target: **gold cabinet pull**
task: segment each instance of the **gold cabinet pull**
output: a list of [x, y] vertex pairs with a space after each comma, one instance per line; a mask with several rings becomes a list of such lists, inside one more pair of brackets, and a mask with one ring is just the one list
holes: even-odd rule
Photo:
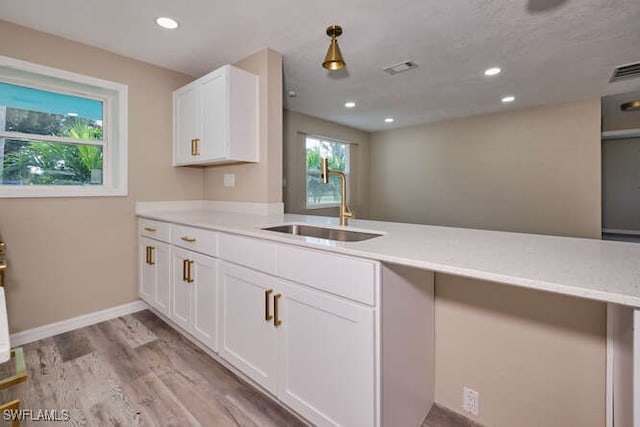
[[200, 139], [196, 138], [192, 139], [191, 140], [191, 154], [192, 156], [196, 156], [200, 155], [198, 146], [200, 142]]
[[185, 259], [183, 261], [183, 271], [182, 280], [185, 282], [187, 282], [188, 278], [187, 273], [187, 267], [188, 261], [189, 260]]
[[153, 232], [157, 231], [156, 228], [152, 227], [144, 227], [144, 230], [149, 232]]
[[146, 254], [145, 263], [148, 264], [150, 263], [149, 258], [150, 260], [149, 251], [149, 246], [146, 246], [145, 248]]
[[5, 255], [6, 253], [6, 244], [4, 242], [0, 241], [0, 255]]
[[194, 280], [192, 277], [192, 271], [191, 267], [193, 266], [194, 262], [195, 261], [187, 261], [187, 283], [191, 283], [195, 281]]
[[153, 260], [153, 250], [156, 248], [152, 246], [147, 246], [147, 263], [150, 265], [155, 265], [155, 263]]
[[273, 291], [273, 289], [269, 289], [265, 290], [265, 321], [271, 321], [273, 317], [270, 313], [270, 306], [269, 302], [270, 300], [270, 296]]
[[0, 286], [4, 287], [5, 285], [5, 272], [7, 268], [7, 265], [5, 261], [0, 261]]
[[282, 294], [278, 293], [279, 294], [274, 295], [274, 317], [273, 315], [274, 326], [276, 327], [281, 326], [282, 322], [279, 318], [279, 307], [278, 303], [280, 298], [281, 298]]
[[182, 240], [186, 242], [187, 242], [191, 243], [196, 242], [196, 238], [194, 238], [187, 236], [182, 236], [181, 239]]

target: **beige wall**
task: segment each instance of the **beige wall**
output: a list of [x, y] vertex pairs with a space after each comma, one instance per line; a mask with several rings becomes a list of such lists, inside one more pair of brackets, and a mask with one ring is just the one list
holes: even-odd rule
[[[373, 134], [371, 147], [372, 211], [377, 219], [598, 238], [600, 234], [600, 108], [598, 99], [474, 117]], [[603, 426], [605, 414], [605, 357], [606, 341], [604, 304], [447, 275], [436, 274], [436, 401], [462, 414], [462, 390], [465, 385], [480, 392], [480, 417], [464, 414], [490, 426]]]
[[373, 134], [371, 147], [372, 217], [410, 222], [572, 236], [600, 237], [600, 109], [598, 100], [582, 102], [542, 107], [449, 121]]
[[370, 154], [369, 145], [370, 133], [296, 112], [284, 110], [284, 173], [286, 184], [284, 194], [285, 212], [290, 213], [296, 213], [318, 215], [337, 216], [339, 208], [332, 208], [307, 210], [305, 199], [306, 173], [304, 134], [308, 134], [322, 136], [352, 143], [351, 150], [351, 156], [352, 176], [349, 190], [352, 209], [356, 217], [365, 218], [370, 215], [370, 183], [369, 172]]
[[[210, 200], [238, 201], [249, 202], [282, 202], [282, 55], [270, 49], [264, 49], [234, 64], [241, 68], [258, 75], [260, 79], [259, 100], [259, 136], [260, 140], [259, 155], [259, 163], [238, 164], [225, 166], [208, 167], [204, 169], [204, 198]], [[224, 174], [235, 174], [235, 187], [223, 187]]]
[[0, 20], [0, 54], [31, 62], [126, 84], [129, 90], [129, 196], [122, 197], [0, 199], [0, 236], [8, 245], [8, 263], [10, 267], [6, 289], [11, 333], [137, 300], [136, 238], [135, 201], [158, 200], [201, 199], [203, 194], [202, 170], [195, 168], [175, 168], [171, 166], [171, 92], [189, 81], [190, 77], [84, 45], [5, 22]]

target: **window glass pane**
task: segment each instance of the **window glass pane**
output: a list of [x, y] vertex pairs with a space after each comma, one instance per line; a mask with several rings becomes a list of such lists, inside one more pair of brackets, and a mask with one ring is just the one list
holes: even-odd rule
[[307, 195], [307, 205], [332, 204], [340, 204], [341, 200], [341, 182], [339, 176], [330, 176], [328, 184], [323, 184], [319, 173], [312, 173], [307, 173], [306, 193]]
[[[0, 180], [3, 185], [103, 185], [103, 151], [102, 146], [94, 145], [70, 144], [4, 138], [4, 156], [0, 156]], [[0, 148], [2, 145], [2, 138], [0, 138]]]
[[91, 140], [102, 140], [103, 110], [103, 102], [96, 100], [4, 83], [0, 83], [0, 109], [5, 109], [4, 114], [0, 114], [0, 131], [8, 131]]
[[341, 181], [339, 177], [334, 175], [329, 177], [329, 183], [323, 185], [320, 174], [321, 160], [323, 157], [327, 157], [329, 169], [343, 172], [348, 176], [350, 170], [349, 159], [349, 145], [345, 143], [335, 142], [312, 136], [306, 136], [306, 203], [308, 206], [313, 205], [335, 205], [340, 204], [341, 198]]

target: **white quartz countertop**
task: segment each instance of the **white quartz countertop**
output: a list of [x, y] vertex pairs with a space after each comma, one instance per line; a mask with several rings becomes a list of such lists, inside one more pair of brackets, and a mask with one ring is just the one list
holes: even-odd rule
[[292, 244], [337, 253], [360, 257], [456, 275], [619, 304], [640, 308], [640, 244], [632, 243], [459, 228], [351, 219], [348, 229], [384, 233], [383, 236], [360, 242], [338, 242], [261, 230], [262, 227], [288, 223], [300, 223], [329, 226], [339, 228], [337, 218], [285, 214], [269, 215], [251, 215], [211, 211], [202, 209], [176, 210], [172, 209], [162, 210], [144, 209], [136, 213], [142, 217]]

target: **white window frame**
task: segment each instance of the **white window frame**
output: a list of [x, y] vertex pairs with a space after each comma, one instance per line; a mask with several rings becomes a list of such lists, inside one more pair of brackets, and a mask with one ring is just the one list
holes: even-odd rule
[[314, 134], [303, 134], [304, 150], [304, 173], [305, 183], [303, 193], [304, 191], [304, 208], [308, 210], [321, 209], [340, 207], [340, 203], [326, 203], [312, 204], [308, 203], [308, 198], [306, 182], [308, 172], [306, 169], [306, 154], [307, 138], [318, 139], [332, 143], [342, 144], [347, 146], [348, 172], [345, 172], [347, 192], [347, 203], [350, 204], [351, 194], [351, 184], [352, 164], [351, 160], [352, 152], [352, 143], [334, 138], [332, 138]]
[[[128, 140], [128, 111], [128, 89], [126, 85], [7, 57], [0, 55], [0, 82], [25, 86], [75, 96], [103, 101], [103, 185], [0, 185], [0, 198], [47, 197], [119, 196], [126, 196], [128, 192]], [[47, 136], [9, 132], [1, 132], [2, 137], [30, 138], [46, 141]], [[57, 137], [55, 142], [60, 142]]]

